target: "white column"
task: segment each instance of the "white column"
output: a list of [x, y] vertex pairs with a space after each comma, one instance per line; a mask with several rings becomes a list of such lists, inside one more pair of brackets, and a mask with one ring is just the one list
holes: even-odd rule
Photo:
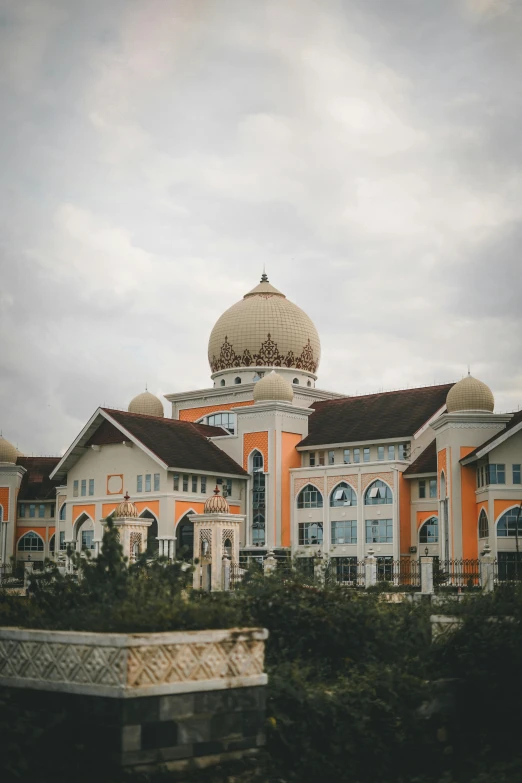
[[377, 562], [375, 557], [373, 548], [370, 547], [368, 551], [367, 556], [365, 560], [365, 587], [374, 586], [377, 582]]
[[421, 578], [421, 593], [426, 594], [434, 594], [433, 565], [433, 557], [424, 556], [420, 558]]
[[494, 562], [490, 547], [487, 543], [486, 545], [480, 559], [480, 584], [484, 592], [492, 592], [494, 588]]
[[230, 564], [230, 559], [225, 552], [222, 559], [222, 582], [223, 590], [227, 591], [230, 590], [230, 581], [231, 573]]

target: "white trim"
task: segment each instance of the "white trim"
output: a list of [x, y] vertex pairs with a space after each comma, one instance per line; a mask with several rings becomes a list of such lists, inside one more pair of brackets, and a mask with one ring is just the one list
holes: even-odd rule
[[[187, 514], [196, 515], [198, 515], [197, 514], [196, 510], [192, 509], [190, 509], [186, 511], [175, 521], [174, 528], [175, 531], [177, 527], [182, 520]], [[176, 536], [173, 537], [176, 538]]]
[[465, 465], [470, 464], [484, 456], [492, 450], [506, 441], [513, 435], [521, 431], [522, 429], [522, 421], [513, 427], [507, 430], [502, 431], [502, 433], [495, 437], [493, 441], [479, 450], [471, 457], [466, 457], [461, 460], [461, 464]]
[[[296, 450], [300, 451], [331, 450], [336, 448], [355, 447], [359, 446], [387, 444], [391, 445], [407, 443], [411, 443], [413, 436], [409, 435], [407, 436], [366, 440], [346, 441], [341, 441], [316, 445], [296, 446]], [[380, 464], [389, 460], [374, 460]], [[391, 462], [404, 461], [396, 459], [388, 461]], [[367, 465], [372, 463], [363, 463]]]
[[[521, 503], [516, 503], [505, 509], [501, 513], [497, 518], [494, 523], [495, 531], [495, 536], [498, 537], [497, 530], [498, 523], [503, 515], [512, 509], [517, 509], [521, 508]], [[521, 511], [519, 521], [522, 522], [522, 509]], [[503, 536], [500, 538], [510, 538], [510, 536]], [[488, 520], [489, 523], [489, 517]], [[515, 536], [512, 537], [515, 538]]]
[[440, 415], [445, 412], [446, 408], [446, 403], [444, 403], [413, 435], [413, 439], [418, 439]]
[[80, 442], [88, 429], [89, 429], [101, 412], [101, 408], [98, 408], [73, 442], [54, 469], [49, 475], [49, 479], [53, 479], [60, 470], [75, 448]]
[[[39, 551], [45, 551], [45, 546], [46, 542], [44, 538], [38, 533], [33, 529], [29, 529], [24, 532], [16, 541], [16, 551], [32, 551], [30, 550], [19, 550], [19, 545], [22, 539], [26, 537], [31, 532], [36, 536], [42, 541], [44, 545], [44, 549]], [[38, 550], [32, 550], [36, 552], [40, 550]]]

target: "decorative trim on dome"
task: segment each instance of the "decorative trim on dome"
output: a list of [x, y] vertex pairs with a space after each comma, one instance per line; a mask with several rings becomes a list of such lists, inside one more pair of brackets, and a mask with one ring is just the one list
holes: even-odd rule
[[226, 336], [220, 350], [219, 358], [213, 355], [210, 365], [212, 372], [234, 368], [255, 366], [260, 367], [269, 366], [293, 368], [316, 374], [318, 362], [315, 358], [310, 339], [309, 338], [300, 355], [296, 357], [293, 351], [288, 351], [286, 355], [279, 352], [278, 345], [271, 337], [269, 332], [265, 341], [261, 343], [259, 353], [253, 355], [246, 349], [243, 354], [237, 354]]

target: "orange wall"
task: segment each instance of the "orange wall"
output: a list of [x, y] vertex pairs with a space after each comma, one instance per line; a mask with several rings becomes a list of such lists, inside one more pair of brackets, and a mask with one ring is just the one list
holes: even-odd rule
[[440, 475], [442, 471], [444, 471], [446, 482], [446, 493], [449, 498], [450, 491], [448, 471], [447, 468], [447, 455], [446, 449], [440, 450], [437, 455], [437, 463], [438, 473], [437, 478], [438, 484], [439, 496], [440, 498]]
[[94, 521], [96, 521], [95, 516], [95, 504], [77, 504], [73, 505], [73, 510], [72, 517], [73, 523], [77, 520], [81, 513], [86, 513]]
[[137, 508], [140, 513], [147, 509], [148, 509], [155, 515], [158, 520], [159, 518], [159, 500], [151, 500], [149, 501], [134, 501]]
[[400, 530], [400, 554], [406, 554], [411, 546], [411, 483], [399, 473], [399, 508]]
[[119, 503], [104, 503], [106, 504], [102, 504], [102, 518], [105, 519], [111, 512], [115, 510], [118, 504]]
[[40, 535], [43, 540], [46, 541], [46, 537], [47, 527], [38, 527], [32, 526], [30, 527], [17, 530], [16, 535], [17, 542], [23, 535], [25, 535], [27, 532], [32, 531]]
[[55, 527], [49, 527], [48, 530], [48, 539], [49, 541], [54, 533], [55, 535]]
[[[476, 511], [476, 470], [474, 466], [461, 466], [461, 494], [462, 516], [462, 548], [463, 558], [471, 558], [476, 559], [478, 556], [478, 539]], [[461, 447], [460, 452], [461, 459], [474, 449]]]
[[282, 505], [281, 516], [281, 545], [288, 548], [291, 544], [291, 479], [290, 468], [301, 467], [301, 456], [296, 450], [296, 446], [303, 438], [298, 434], [283, 432], [281, 434], [281, 455], [282, 475], [281, 498]]
[[438, 517], [438, 511], [436, 508], [430, 511], [422, 510], [424, 511], [417, 511], [416, 515], [417, 519], [416, 518], [417, 526], [417, 532], [424, 522], [428, 519], [432, 517]]
[[[175, 500], [175, 523], [176, 525], [188, 511], [193, 511], [197, 514], [204, 514], [204, 502], [197, 502], [183, 501]], [[240, 505], [230, 505], [230, 514], [240, 514]]]
[[243, 447], [243, 466], [245, 470], [248, 470], [248, 458], [251, 452], [255, 449], [259, 450], [263, 454], [264, 462], [264, 471], [266, 474], [269, 470], [268, 451], [268, 432], [265, 431], [249, 433], [244, 434]]
[[181, 420], [194, 422], [206, 415], [216, 412], [230, 410], [237, 407], [253, 405], [253, 400], [251, 401], [245, 401], [230, 403], [226, 403], [196, 408], [189, 408], [179, 411], [179, 419]]
[[3, 521], [9, 521], [9, 487], [2, 487], [0, 490], [0, 503], [3, 507]]
[[[520, 499], [516, 500], [500, 500], [494, 499], [494, 520], [490, 520], [490, 530], [495, 525], [498, 518], [504, 511], [514, 506], [520, 506]], [[522, 518], [522, 511], [521, 516]]]

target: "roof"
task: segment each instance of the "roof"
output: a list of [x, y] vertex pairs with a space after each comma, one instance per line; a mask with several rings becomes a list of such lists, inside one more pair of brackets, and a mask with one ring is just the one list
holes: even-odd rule
[[437, 473], [437, 459], [436, 440], [434, 439], [420, 454], [408, 468], [403, 473], [404, 476], [421, 474]]
[[50, 479], [50, 474], [60, 461], [60, 457], [37, 457], [19, 456], [16, 464], [22, 466], [26, 471], [22, 479], [18, 496], [18, 501], [54, 499], [55, 495], [55, 489], [61, 482]]
[[248, 476], [247, 472], [227, 454], [209, 439], [227, 434], [222, 428], [184, 421], [127, 412], [105, 408], [99, 408], [61, 460], [55, 472], [56, 478], [63, 478], [89, 446], [116, 443], [133, 440], [166, 466], [182, 470], [201, 471], [221, 475]]
[[411, 437], [436, 413], [444, 407], [447, 395], [453, 384], [444, 384], [435, 386], [401, 390], [318, 402], [313, 405], [314, 412], [309, 419], [309, 435], [300, 442], [301, 447], [362, 441], [379, 440], [389, 438]]
[[512, 414], [512, 417], [505, 427], [460, 460], [464, 464], [474, 461], [479, 455], [482, 456], [481, 452], [486, 453], [496, 446], [498, 442], [502, 441], [512, 436], [522, 428], [522, 411], [517, 411]]

